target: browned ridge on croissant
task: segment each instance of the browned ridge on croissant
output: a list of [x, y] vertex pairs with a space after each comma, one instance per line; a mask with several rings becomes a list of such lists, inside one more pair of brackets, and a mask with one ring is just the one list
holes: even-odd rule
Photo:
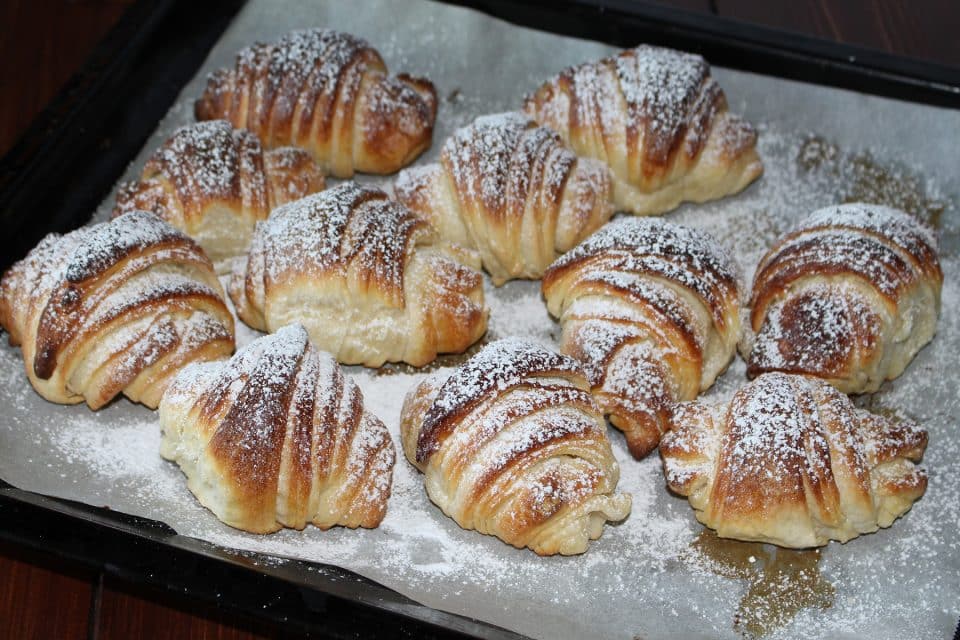
[[399, 175], [394, 188], [397, 199], [429, 221], [446, 240], [479, 250], [485, 268], [498, 286], [510, 278], [539, 278], [550, 262], [605, 223], [613, 213], [610, 172], [598, 161], [578, 158], [564, 146], [558, 134], [520, 113], [511, 112], [484, 116], [459, 129], [444, 143], [440, 163], [407, 169]]
[[820, 209], [782, 238], [761, 260], [754, 279], [751, 301], [751, 331], [740, 346], [748, 363], [748, 374], [753, 376], [766, 371], [782, 371], [820, 376], [849, 394], [876, 390], [883, 381], [899, 376], [922, 346], [931, 340], [935, 331], [943, 276], [937, 256], [937, 242], [934, 233], [904, 212], [874, 204], [854, 203]]
[[495, 536], [517, 548], [528, 547], [540, 555], [584, 553], [590, 540], [600, 537], [605, 522], [624, 519], [630, 511], [630, 496], [615, 492], [620, 471], [607, 439], [605, 423], [591, 397], [583, 372], [574, 360], [528, 341], [514, 338], [493, 342], [450, 375], [434, 374], [408, 393], [401, 414], [401, 437], [406, 458], [423, 473], [428, 496], [462, 527]]
[[239, 52], [234, 67], [221, 69], [211, 74], [203, 95], [194, 106], [198, 120], [225, 118], [237, 127], [251, 130], [267, 148], [290, 144], [304, 148], [311, 152], [318, 163], [337, 177], [348, 178], [356, 171], [376, 173], [391, 173], [411, 162], [430, 145], [437, 104], [435, 89], [429, 81], [404, 75], [388, 77], [385, 63], [377, 52], [365, 41], [349, 34], [327, 29], [292, 31], [273, 44], [258, 43]]
[[542, 289], [550, 311], [562, 324], [561, 351], [582, 361], [598, 404], [616, 427], [624, 431], [631, 454], [639, 458], [653, 450], [667, 427], [674, 403], [695, 398], [700, 391], [707, 389], [732, 359], [739, 334], [740, 287], [738, 270], [731, 256], [707, 234], [656, 219], [621, 218], [609, 224], [551, 265], [544, 275]]
[[471, 252], [438, 241], [432, 228], [402, 205], [390, 200], [383, 191], [347, 183], [277, 208], [268, 220], [258, 224], [246, 260], [236, 261], [229, 290], [240, 318], [255, 328], [272, 332], [290, 322], [302, 322], [317, 346], [331, 352], [342, 363], [380, 366], [387, 361], [404, 361], [419, 367], [433, 360], [439, 353], [462, 352], [485, 333], [487, 315], [477, 257]]
[[308, 152], [290, 147], [282, 147], [265, 152], [256, 137], [246, 130], [235, 130], [224, 119], [195, 123], [178, 128], [148, 160], [139, 181], [121, 185], [113, 213], [114, 217], [133, 210], [148, 210], [196, 240], [216, 264], [241, 254], [247, 247], [256, 221], [265, 219], [272, 208], [323, 189], [325, 185], [324, 178]]
[[756, 132], [750, 124], [728, 112], [726, 99], [703, 57], [669, 49], [642, 45], [607, 58], [564, 70], [525, 99], [524, 110], [542, 124], [555, 129], [578, 154], [603, 160], [610, 166], [615, 177], [614, 199], [618, 207], [640, 215], [659, 214], [674, 208], [686, 200], [701, 202], [738, 192], [762, 174], [762, 165], [756, 151]]
[[831, 539], [842, 541], [892, 525], [924, 493], [927, 483], [926, 473], [914, 465], [922, 456], [927, 443], [927, 432], [911, 421], [891, 419], [856, 409], [847, 397], [819, 379], [768, 372], [740, 389], [729, 404], [714, 406], [692, 403], [678, 406], [672, 430], [665, 435], [660, 447], [669, 488], [689, 498], [699, 520], [723, 537], [761, 541], [796, 548], [824, 545]]
[[430, 409], [425, 416], [418, 437], [416, 459], [418, 463], [423, 463], [439, 447], [455, 426], [455, 422], [461, 419], [478, 404], [491, 396], [534, 376], [569, 375], [578, 373], [579, 369], [573, 361], [555, 352], [544, 349], [533, 350], [523, 341], [510, 339], [498, 342], [498, 349], [485, 349], [471, 359], [459, 369], [456, 376], [449, 377], [438, 392]]
[[135, 211], [105, 223], [89, 226], [63, 236], [51, 234], [5, 274], [0, 289], [0, 322], [9, 331], [11, 343], [21, 345], [28, 376], [39, 393], [49, 400], [62, 403], [86, 401], [91, 408], [101, 407], [122, 391], [133, 400], [155, 407], [171, 374], [190, 361], [221, 357], [233, 351], [233, 320], [222, 299], [222, 290], [208, 259], [192, 240], [148, 212]]
[[161, 454], [181, 465], [197, 498], [227, 524], [256, 533], [270, 533], [284, 526], [301, 529], [309, 522], [323, 529], [336, 525], [376, 527], [385, 515], [395, 457], [393, 444], [383, 423], [364, 410], [361, 392], [329, 355], [313, 348], [303, 327], [292, 324], [241, 349], [230, 361], [197, 365], [184, 370], [172, 383], [159, 406], [162, 435]]

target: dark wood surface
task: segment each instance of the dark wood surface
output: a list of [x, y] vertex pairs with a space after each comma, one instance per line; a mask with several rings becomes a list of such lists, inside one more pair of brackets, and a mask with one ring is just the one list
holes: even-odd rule
[[216, 610], [197, 606], [193, 603], [148, 590], [107, 577], [100, 581], [98, 592], [99, 599], [89, 636], [98, 640], [127, 640], [132, 638], [185, 639], [252, 640], [277, 637], [277, 631], [266, 628], [252, 620], [240, 619]]
[[960, 3], [955, 0], [671, 0], [658, 0], [658, 3], [721, 16], [746, 22], [803, 34], [843, 43], [867, 47], [899, 55], [960, 67]]
[[[281, 632], [250, 621], [228, 617], [213, 607], [202, 607], [164, 593], [144, 589], [20, 548], [0, 544], [0, 638], [210, 638], [239, 639], [273, 637]], [[0, 3], [0, 154], [6, 152], [39, 112], [52, 99], [98, 41], [117, 20], [132, 0], [5, 0]], [[722, 16], [960, 67], [960, 3], [955, 0], [846, 0], [840, 3], [823, 0], [788, 0], [764, 2], [753, 0], [663, 0], [659, 3]]]
[[94, 598], [97, 575], [93, 572], [63, 565], [41, 554], [29, 553], [22, 549], [0, 544], [0, 638], [57, 638], [67, 640], [87, 637]]
[[8, 150], [23, 131], [77, 69], [98, 41], [116, 22], [133, 0], [104, 0], [73, 2], [58, 0], [3, 0], [0, 4], [0, 156]]

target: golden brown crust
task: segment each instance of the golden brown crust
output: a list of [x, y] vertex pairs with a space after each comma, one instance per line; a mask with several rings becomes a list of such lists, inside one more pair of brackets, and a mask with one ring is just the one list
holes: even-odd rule
[[738, 391], [729, 405], [713, 407], [692, 403], [678, 407], [672, 428], [659, 445], [669, 488], [689, 498], [699, 520], [725, 537], [768, 542], [788, 547], [823, 546], [831, 539], [843, 541], [888, 526], [926, 491], [926, 473], [912, 464], [920, 460], [927, 442], [927, 433], [910, 421], [896, 421], [855, 409], [845, 396], [818, 379], [777, 373], [764, 374]]
[[820, 376], [849, 394], [876, 390], [883, 381], [898, 376], [917, 352], [934, 335], [942, 280], [934, 234], [906, 214], [886, 207], [856, 203], [818, 210], [782, 239], [762, 259], [755, 275], [751, 299], [751, 330], [741, 346], [748, 363], [748, 376], [772, 370]]
[[289, 147], [280, 147], [264, 152], [263, 159], [267, 185], [268, 205], [269, 210], [301, 198], [307, 195], [321, 191], [326, 187], [325, 179], [310, 155], [297, 148]]
[[[580, 371], [573, 361], [555, 352], [544, 349], [529, 349], [524, 351], [521, 358], [502, 358], [501, 366], [494, 366], [483, 357], [473, 359], [471, 365], [462, 367], [455, 376], [451, 376], [437, 391], [432, 405], [425, 415], [419, 431], [416, 452], [416, 463], [423, 464], [432, 453], [437, 450], [459, 421], [477, 405], [489, 399], [519, 379], [535, 377], [556, 377], [579, 376]], [[490, 358], [501, 358], [494, 349], [486, 350], [485, 355]], [[590, 398], [581, 392], [580, 396]]]
[[583, 362], [597, 403], [618, 429], [624, 430], [631, 453], [639, 458], [653, 450], [667, 427], [674, 402], [689, 400], [708, 387], [732, 359], [739, 334], [740, 287], [736, 266], [729, 254], [706, 234], [658, 220], [629, 218], [614, 221], [560, 258], [545, 272], [541, 288], [551, 313], [560, 319], [563, 328], [561, 351]]
[[195, 115], [200, 120], [226, 118], [236, 127], [250, 130], [269, 148], [291, 144], [308, 150], [320, 165], [337, 177], [348, 178], [355, 172], [392, 173], [413, 160], [429, 146], [437, 107], [436, 93], [430, 81], [401, 74], [394, 78], [388, 76], [384, 61], [367, 42], [351, 35], [326, 29], [313, 29], [289, 33], [275, 43], [258, 43], [239, 52], [233, 69], [221, 69], [210, 75], [204, 93], [195, 105]]
[[578, 154], [607, 162], [616, 177], [616, 205], [640, 215], [664, 213], [686, 199], [700, 202], [737, 192], [761, 174], [762, 166], [756, 152], [756, 133], [752, 126], [728, 112], [726, 100], [703, 57], [671, 50], [643, 45], [604, 59], [566, 69], [525, 99], [524, 110], [540, 123], [555, 129]]
[[161, 454], [180, 464], [196, 497], [227, 524], [254, 533], [270, 533], [284, 526], [302, 529], [308, 522], [326, 530], [333, 525], [375, 527], [384, 519], [396, 453], [384, 423], [364, 410], [361, 392], [328, 355], [317, 352], [310, 344], [305, 329], [294, 324], [250, 344], [227, 362], [190, 367], [175, 379], [159, 407], [162, 433]]
[[612, 214], [612, 184], [609, 173], [601, 164], [590, 160], [580, 160], [565, 147], [557, 134], [518, 112], [482, 116], [469, 126], [459, 129], [445, 142], [440, 163], [406, 170], [399, 175], [394, 188], [397, 199], [430, 222], [444, 238], [479, 251], [485, 268], [498, 285], [511, 278], [538, 278], [551, 261], [605, 223]]
[[386, 361], [403, 361], [419, 366], [433, 360], [440, 351], [461, 352], [483, 335], [486, 325], [481, 276], [475, 268], [476, 257], [465, 250], [438, 244], [428, 224], [378, 190], [348, 183], [276, 209], [268, 221], [258, 224], [247, 259], [237, 264], [229, 288], [240, 318], [255, 328], [272, 331], [292, 321], [303, 322], [318, 346], [333, 353], [341, 362], [379, 366]]
[[584, 553], [590, 540], [599, 537], [607, 520], [621, 520], [629, 513], [630, 497], [614, 492], [620, 472], [609, 445], [603, 420], [590, 396], [586, 380], [575, 361], [533, 343], [510, 338], [492, 343], [443, 381], [438, 375], [425, 380], [407, 395], [401, 415], [401, 437], [406, 458], [424, 473], [428, 496], [461, 526], [495, 536], [516, 547], [528, 547], [540, 555]]
[[245, 251], [256, 221], [266, 219], [272, 208], [323, 189], [325, 185], [324, 178], [310, 156], [302, 150], [286, 147], [264, 152], [258, 140], [247, 131], [235, 130], [224, 119], [187, 125], [178, 129], [149, 159], [138, 182], [121, 185], [112, 217], [134, 210], [150, 211], [196, 240], [215, 263], [225, 270], [225, 262]]
[[28, 376], [38, 392], [50, 401], [65, 403], [85, 401], [94, 409], [104, 405], [122, 390], [131, 399], [154, 407], [170, 376], [188, 361], [223, 357], [233, 351], [233, 320], [223, 301], [222, 290], [209, 261], [194, 242], [148, 212], [132, 212], [106, 223], [85, 227], [64, 236], [51, 234], [3, 276], [0, 321], [10, 333], [11, 342], [22, 346]]

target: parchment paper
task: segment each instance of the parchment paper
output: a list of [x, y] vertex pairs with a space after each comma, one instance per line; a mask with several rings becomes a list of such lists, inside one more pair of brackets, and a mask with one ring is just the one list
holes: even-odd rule
[[[708, 230], [734, 251], [748, 279], [758, 258], [780, 232], [816, 208], [844, 200], [868, 199], [909, 209], [940, 227], [945, 285], [938, 335], [899, 379], [858, 403], [910, 416], [929, 428], [930, 443], [924, 463], [931, 477], [927, 494], [892, 528], [817, 552], [788, 552], [766, 545], [719, 541], [697, 524], [686, 501], [667, 493], [656, 453], [639, 463], [629, 458], [621, 434], [609, 430], [622, 470], [621, 489], [634, 495], [633, 513], [622, 525], [610, 526], [583, 556], [544, 558], [458, 527], [427, 500], [419, 475], [399, 454], [388, 515], [378, 530], [285, 531], [268, 536], [251, 536], [224, 526], [193, 499], [178, 468], [158, 457], [159, 429], [156, 414], [122, 398], [99, 412], [47, 403], [29, 388], [18, 349], [0, 347], [0, 477], [21, 488], [164, 521], [182, 534], [234, 548], [337, 565], [369, 577], [431, 607], [468, 615], [535, 637], [771, 637], [893, 638], [950, 637], [960, 614], [960, 549], [955, 534], [960, 524], [960, 436], [957, 432], [960, 339], [957, 240], [960, 113], [733, 71], [714, 69], [732, 108], [759, 125], [766, 175], [741, 195], [703, 206], [684, 206], [669, 218]], [[135, 178], [148, 155], [178, 126], [189, 121], [207, 71], [231, 63], [236, 50], [256, 40], [270, 40], [293, 28], [329, 26], [364, 36], [378, 48], [392, 70], [429, 76], [437, 85], [442, 102], [433, 147], [419, 162], [434, 161], [447, 134], [481, 114], [518, 108], [525, 93], [565, 66], [609, 54], [609, 46], [519, 28], [472, 11], [419, 0], [331, 2], [251, 0], [235, 20], [126, 174]], [[552, 345], [558, 333], [540, 298], [537, 283], [513, 282], [499, 289], [486, 286], [491, 312], [490, 336], [527, 335]], [[397, 366], [380, 372], [351, 367], [371, 409], [388, 424], [397, 442], [400, 405], [404, 394], [425, 374]], [[745, 381], [743, 364], [738, 359], [706, 396], [723, 399]], [[238, 322], [240, 344], [257, 336]], [[114, 200], [110, 197], [93, 217], [104, 220]]]

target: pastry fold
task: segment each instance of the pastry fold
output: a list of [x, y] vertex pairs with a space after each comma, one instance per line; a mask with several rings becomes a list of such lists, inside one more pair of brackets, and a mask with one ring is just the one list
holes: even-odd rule
[[388, 361], [423, 366], [440, 353], [462, 353], [485, 333], [487, 317], [479, 261], [475, 252], [441, 242], [427, 223], [377, 189], [346, 183], [275, 209], [268, 220], [257, 224], [248, 256], [235, 262], [229, 292], [240, 318], [251, 327], [271, 333], [292, 322], [303, 323], [317, 347], [334, 355], [338, 362], [378, 367]]
[[562, 324], [561, 351], [582, 362], [598, 406], [625, 435], [630, 452], [639, 459], [653, 450], [668, 427], [675, 402], [691, 400], [709, 387], [733, 358], [740, 333], [740, 276], [730, 254], [705, 233], [656, 219], [624, 218], [613, 221], [552, 264], [543, 277], [542, 289], [549, 310]]
[[384, 518], [391, 489], [395, 450], [385, 424], [364, 409], [361, 391], [328, 354], [315, 350], [302, 326], [290, 325], [239, 350], [230, 360], [188, 366], [174, 379], [160, 402], [161, 456], [177, 463], [188, 478], [188, 486], [200, 502], [227, 525], [254, 533], [270, 533], [284, 527], [303, 529], [309, 522], [324, 530], [337, 525], [348, 527], [376, 527]]
[[383, 59], [364, 39], [326, 28], [292, 31], [273, 43], [257, 43], [238, 52], [233, 68], [221, 68], [210, 75], [204, 92], [194, 105], [197, 120], [226, 119], [235, 127], [250, 130], [268, 148], [291, 145], [307, 149], [324, 170], [339, 178], [351, 178], [355, 171], [380, 174], [392, 173], [411, 162], [430, 145], [437, 106], [436, 90], [428, 80], [407, 75], [389, 76]]
[[612, 213], [612, 184], [609, 172], [603, 164], [589, 159], [579, 159], [565, 147], [557, 134], [518, 112], [479, 117], [472, 125], [457, 130], [445, 143], [439, 163], [403, 170], [394, 187], [396, 198], [431, 223], [445, 239], [479, 251], [484, 266], [497, 286], [512, 278], [539, 278], [547, 266], [560, 254], [567, 251], [609, 219]]
[[927, 485], [927, 473], [913, 464], [921, 459], [927, 443], [927, 432], [909, 420], [896, 420], [856, 409], [846, 396], [819, 379], [780, 373], [768, 373], [742, 387], [728, 404], [710, 406], [695, 402], [678, 406], [671, 429], [659, 445], [669, 489], [688, 497], [698, 520], [724, 537], [777, 544], [784, 547], [799, 548], [825, 545], [831, 539], [843, 542], [890, 525], [924, 493]]
[[0, 325], [9, 332], [10, 344], [21, 346], [27, 375], [34, 388], [49, 401], [66, 404], [85, 402], [93, 409], [101, 408], [121, 392], [133, 401], [155, 409], [170, 378], [189, 362], [213, 360], [228, 356], [234, 349], [234, 320], [223, 299], [223, 291], [210, 262], [195, 242], [149, 212], [133, 211], [107, 222], [84, 227], [64, 235], [51, 233], [22, 260], [6, 271], [0, 284]]
[[264, 152], [257, 138], [247, 131], [232, 129], [228, 121], [217, 120], [182, 126], [152, 155], [145, 165], [140, 180], [122, 185], [118, 193], [113, 217], [137, 209], [150, 211], [196, 240], [221, 272], [229, 272], [230, 260], [246, 251], [256, 222], [267, 218], [274, 207], [321, 190], [325, 187], [324, 178], [308, 153], [299, 149], [283, 147]]
[[701, 56], [664, 48], [642, 45], [601, 60], [566, 69], [526, 98], [523, 109], [542, 125], [553, 128], [578, 155], [604, 160], [614, 175], [614, 199], [617, 209], [640, 215], [660, 214], [677, 207], [683, 201], [703, 202], [739, 192], [762, 173], [762, 165], [756, 150], [757, 133], [749, 123], [728, 111], [726, 97]]
[[495, 536], [518, 548], [528, 547], [540, 555], [584, 553], [590, 540], [600, 537], [606, 521], [622, 521], [630, 512], [631, 496], [615, 492], [620, 472], [607, 438], [605, 423], [590, 395], [588, 383], [576, 361], [530, 342], [512, 338], [492, 343], [450, 375], [434, 374], [407, 394], [401, 416], [401, 438], [406, 458], [423, 473], [428, 497], [462, 527]]
[[899, 377], [920, 349], [935, 336], [943, 277], [937, 253], [937, 242], [933, 231], [902, 211], [874, 204], [854, 203], [820, 209], [781, 239], [761, 260], [753, 281], [749, 327], [740, 346], [751, 377], [771, 370], [822, 377], [845, 393], [875, 392], [884, 381]]

